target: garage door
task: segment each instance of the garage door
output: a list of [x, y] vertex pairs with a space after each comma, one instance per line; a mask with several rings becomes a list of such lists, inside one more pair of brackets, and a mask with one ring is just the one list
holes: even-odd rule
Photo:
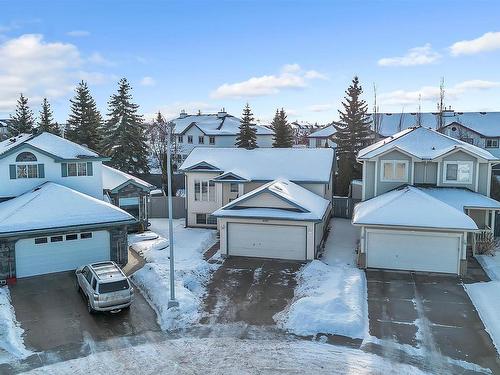
[[451, 273], [455, 274], [459, 273], [460, 249], [460, 235], [452, 234], [449, 235], [424, 232], [421, 233], [396, 231], [367, 231], [367, 266], [371, 268], [378, 268], [434, 272]]
[[18, 240], [15, 247], [16, 263], [16, 274], [18, 278], [76, 269], [81, 265], [110, 259], [110, 240], [108, 231], [96, 231], [82, 234], [71, 235], [54, 235], [51, 237], [38, 237], [36, 243], [34, 238]]
[[298, 260], [306, 260], [306, 227], [300, 226], [272, 225], [258, 224], [228, 223], [228, 254], [235, 256], [259, 257]]

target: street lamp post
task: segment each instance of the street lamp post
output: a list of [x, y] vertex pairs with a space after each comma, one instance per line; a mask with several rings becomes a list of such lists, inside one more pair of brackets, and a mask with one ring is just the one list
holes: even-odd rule
[[179, 306], [179, 302], [175, 298], [175, 286], [174, 263], [173, 224], [172, 195], [172, 187], [171, 164], [171, 132], [173, 124], [169, 122], [167, 125], [167, 167], [168, 201], [169, 223], [169, 239], [170, 261], [170, 299], [168, 302], [168, 308], [177, 307]]

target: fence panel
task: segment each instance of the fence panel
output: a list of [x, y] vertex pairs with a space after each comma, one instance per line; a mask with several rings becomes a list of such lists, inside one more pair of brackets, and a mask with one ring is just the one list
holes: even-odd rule
[[[149, 218], [168, 218], [168, 200], [166, 196], [160, 196], [158, 197], [150, 197], [149, 208]], [[185, 197], [172, 197], [173, 219], [181, 218], [185, 217]]]
[[341, 197], [335, 196], [337, 197], [333, 197], [333, 216], [335, 217], [346, 218], [351, 219], [353, 214], [354, 206], [360, 201], [349, 197]]

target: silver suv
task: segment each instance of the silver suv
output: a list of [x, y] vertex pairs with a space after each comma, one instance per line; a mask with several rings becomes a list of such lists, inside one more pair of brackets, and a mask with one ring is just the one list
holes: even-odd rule
[[86, 265], [81, 267], [76, 270], [76, 276], [78, 285], [78, 289], [86, 299], [89, 313], [97, 311], [111, 311], [113, 312], [128, 308], [134, 300], [134, 291], [127, 277], [115, 262], [107, 261]]

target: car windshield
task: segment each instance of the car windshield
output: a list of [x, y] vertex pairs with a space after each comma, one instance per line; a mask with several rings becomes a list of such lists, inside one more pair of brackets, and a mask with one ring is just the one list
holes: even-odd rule
[[107, 293], [125, 290], [129, 289], [129, 285], [127, 281], [128, 280], [123, 280], [119, 281], [102, 283], [99, 286], [99, 293]]

